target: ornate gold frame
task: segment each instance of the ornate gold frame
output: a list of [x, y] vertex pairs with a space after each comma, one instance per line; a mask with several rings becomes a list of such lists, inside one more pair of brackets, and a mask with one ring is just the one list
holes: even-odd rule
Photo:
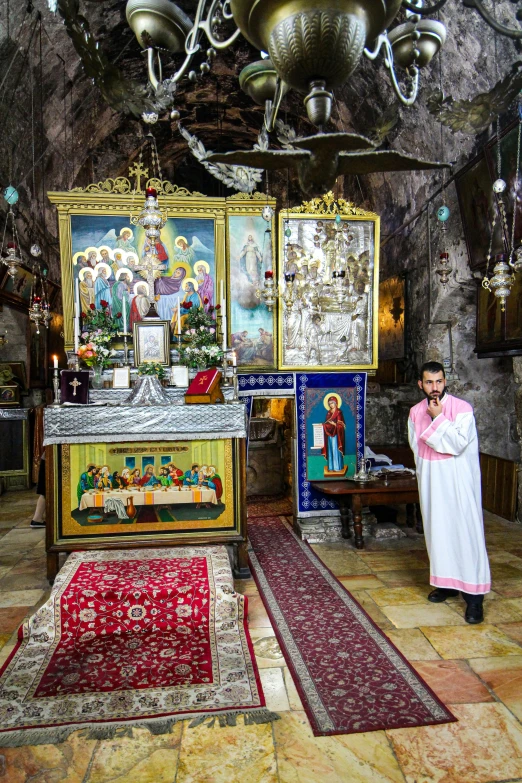
[[[277, 275], [277, 246], [275, 234], [276, 230], [276, 213], [277, 203], [275, 199], [258, 192], [252, 194], [238, 193], [231, 197], [227, 198], [226, 205], [227, 212], [226, 219], [226, 256], [228, 263], [226, 274], [227, 298], [227, 322], [229, 326], [229, 338], [232, 333], [231, 304], [232, 306], [231, 296], [232, 282], [230, 278], [230, 244], [229, 217], [246, 216], [250, 215], [260, 216], [264, 206], [268, 204], [273, 209], [274, 213], [271, 223], [272, 253], [274, 275]], [[255, 371], [260, 372], [275, 370], [277, 366], [278, 356], [277, 307], [274, 307], [272, 313], [272, 332], [274, 344], [274, 365], [261, 366], [257, 365], [240, 365], [241, 372]]]
[[138, 163], [129, 169], [129, 176], [136, 178], [133, 185], [126, 177], [117, 177], [66, 192], [48, 192], [49, 201], [57, 207], [58, 217], [62, 281], [65, 349], [70, 351], [73, 347], [73, 322], [74, 308], [71, 219], [71, 215], [96, 215], [117, 216], [139, 212], [143, 205], [146, 186], [157, 189], [160, 207], [166, 211], [169, 218], [179, 217], [213, 219], [214, 225], [216, 284], [224, 278], [226, 198], [209, 197], [197, 192], [192, 193], [167, 181], [162, 181], [155, 178], [148, 179], [142, 187], [142, 179], [148, 176], [148, 170]]
[[321, 216], [327, 219], [335, 219], [336, 215], [340, 213], [342, 220], [359, 221], [368, 221], [374, 224], [374, 263], [372, 283], [372, 342], [371, 353], [372, 361], [365, 364], [341, 365], [299, 365], [288, 365], [283, 362], [284, 337], [283, 332], [283, 299], [279, 295], [278, 312], [278, 365], [279, 369], [299, 372], [305, 370], [318, 372], [323, 371], [336, 371], [341, 372], [359, 370], [374, 372], [378, 366], [378, 297], [379, 275], [380, 223], [380, 217], [375, 213], [366, 211], [343, 199], [336, 199], [331, 191], [321, 197], [313, 199], [293, 208], [279, 211], [278, 231], [279, 229], [278, 282], [283, 274], [284, 244], [285, 240], [284, 229], [284, 221], [289, 217], [307, 220], [316, 219]]

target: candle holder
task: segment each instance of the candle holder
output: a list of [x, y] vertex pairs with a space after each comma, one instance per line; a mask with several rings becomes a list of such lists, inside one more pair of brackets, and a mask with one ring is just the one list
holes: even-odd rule
[[127, 338], [131, 336], [131, 332], [120, 331], [122, 332], [118, 332], [118, 337], [123, 337], [124, 345], [124, 366], [129, 366], [128, 353], [128, 349]]
[[233, 366], [233, 379], [232, 377], [233, 385], [233, 396], [230, 402], [233, 404], [243, 403], [242, 402], [239, 397], [238, 390], [239, 392], [238, 385], [237, 366]]
[[60, 372], [59, 368], [54, 368], [53, 375], [53, 383], [54, 399], [54, 403], [49, 407], [61, 407], [60, 378]]
[[232, 352], [230, 348], [223, 351], [223, 363], [222, 382], [222, 386], [229, 387], [231, 384], [227, 373], [228, 369], [228, 354]]

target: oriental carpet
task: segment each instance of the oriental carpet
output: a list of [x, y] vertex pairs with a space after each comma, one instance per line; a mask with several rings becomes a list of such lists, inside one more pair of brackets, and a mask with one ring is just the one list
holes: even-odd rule
[[293, 504], [291, 498], [283, 495], [276, 495], [272, 496], [262, 495], [253, 495], [247, 497], [248, 518], [259, 517], [264, 517], [274, 515], [291, 516], [293, 512]]
[[453, 716], [348, 592], [308, 546], [295, 535], [288, 524], [277, 516], [253, 517], [249, 522], [250, 562], [252, 572], [312, 727], [313, 733], [317, 736], [429, 725], [455, 721]]
[[78, 727], [87, 729], [87, 736], [102, 739], [133, 726], [145, 726], [157, 734], [168, 732], [177, 720], [189, 718], [198, 723], [210, 715], [217, 715], [221, 723], [234, 724], [237, 714], [243, 714], [246, 722], [266, 722], [277, 717], [267, 711], [246, 623], [247, 600], [235, 593], [227, 551], [221, 546], [122, 551], [72, 553], [57, 577], [49, 600], [19, 629], [18, 644], [0, 672], [0, 746], [61, 742]]

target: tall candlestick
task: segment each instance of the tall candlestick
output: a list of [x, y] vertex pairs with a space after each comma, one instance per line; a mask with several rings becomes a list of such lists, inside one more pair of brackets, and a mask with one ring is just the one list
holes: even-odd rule
[[181, 318], [180, 305], [180, 301], [178, 298], [177, 309], [177, 333], [179, 337], [181, 334]]
[[74, 350], [75, 354], [78, 354], [79, 348], [79, 318], [77, 315], [74, 319]]
[[123, 328], [123, 332], [126, 333], [127, 331], [127, 322], [126, 303], [126, 299], [124, 294], [122, 302], [122, 310]]
[[221, 311], [223, 312], [222, 319], [222, 347], [223, 351], [227, 351], [227, 320], [226, 315], [224, 310]]
[[74, 301], [75, 309], [75, 318], [79, 318], [80, 314], [79, 299], [79, 282], [78, 278], [76, 278], [75, 283], [75, 297]]
[[221, 280], [220, 285], [220, 301], [221, 303], [224, 299], [224, 282], [225, 281]]
[[55, 355], [53, 355], [53, 363], [54, 369], [58, 369], [58, 357]]

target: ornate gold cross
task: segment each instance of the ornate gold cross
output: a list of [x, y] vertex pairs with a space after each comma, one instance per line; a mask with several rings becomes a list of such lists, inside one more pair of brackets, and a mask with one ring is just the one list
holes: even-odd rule
[[73, 386], [73, 396], [76, 396], [76, 390], [78, 386], [82, 385], [82, 384], [76, 377], [68, 384], [72, 386]]
[[141, 162], [138, 162], [131, 166], [128, 171], [129, 177], [133, 176], [136, 178], [135, 187], [135, 192], [140, 193], [142, 192], [141, 185], [141, 177], [148, 177], [148, 169], [143, 166]]

